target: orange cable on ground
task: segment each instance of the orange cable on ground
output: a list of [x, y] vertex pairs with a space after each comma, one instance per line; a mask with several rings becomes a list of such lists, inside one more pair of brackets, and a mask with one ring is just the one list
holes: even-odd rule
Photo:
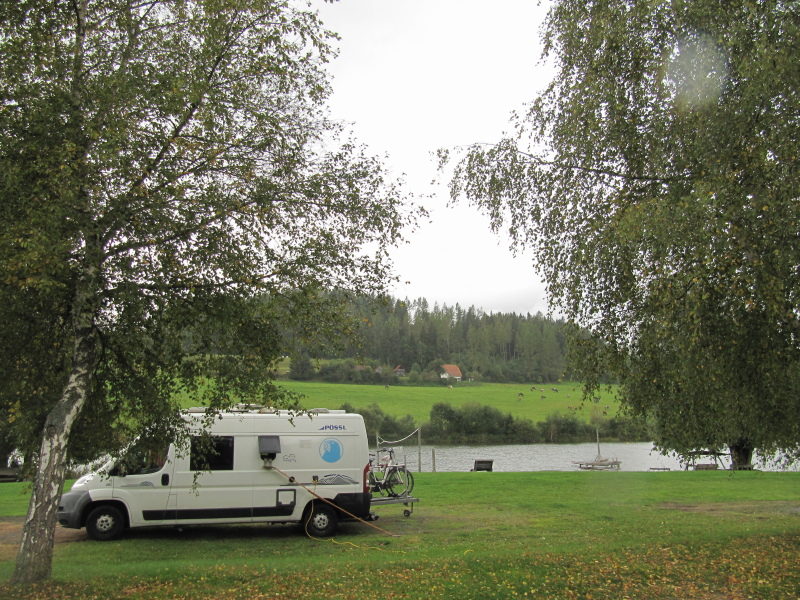
[[294, 477], [290, 476], [276, 467], [272, 466], [270, 468], [280, 473], [289, 479], [289, 481], [295, 483], [307, 491], [314, 496], [353, 518], [369, 526], [374, 528], [391, 537], [401, 537], [400, 535], [391, 533], [357, 516], [338, 506], [329, 500], [321, 496], [298, 481]]

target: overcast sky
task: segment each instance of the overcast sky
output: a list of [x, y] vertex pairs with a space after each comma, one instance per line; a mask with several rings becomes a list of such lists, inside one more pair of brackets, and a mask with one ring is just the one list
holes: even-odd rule
[[549, 3], [536, 0], [345, 0], [332, 4], [311, 0], [327, 28], [341, 35], [339, 57], [327, 68], [333, 76], [332, 117], [349, 122], [358, 140], [384, 159], [395, 175], [404, 174], [409, 190], [420, 196], [433, 194], [432, 198], [419, 201], [431, 212], [431, 220], [410, 237], [411, 243], [394, 252], [395, 268], [403, 283], [393, 291], [396, 298], [425, 298], [431, 303], [479, 307], [488, 312], [534, 313], [547, 310], [544, 289], [527, 256], [513, 257], [506, 238], [490, 233], [487, 218], [464, 203], [449, 209], [446, 182], [431, 186], [437, 175], [433, 153], [437, 148], [462, 146], [474, 142], [493, 142], [510, 129], [509, 116], [535, 97], [550, 79], [549, 70], [541, 64], [540, 27]]

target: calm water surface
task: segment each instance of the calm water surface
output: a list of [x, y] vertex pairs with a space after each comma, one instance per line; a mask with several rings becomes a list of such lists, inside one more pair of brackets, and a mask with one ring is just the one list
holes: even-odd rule
[[[437, 472], [471, 471], [475, 460], [493, 459], [493, 472], [524, 471], [577, 471], [578, 467], [574, 462], [593, 461], [598, 455], [597, 443], [571, 444], [487, 445], [483, 446], [435, 446], [423, 445], [420, 453], [417, 446], [406, 442], [402, 447], [396, 447], [396, 459], [400, 462], [405, 461], [410, 470], [418, 471], [421, 453], [421, 472], [433, 472], [433, 453], [435, 449], [435, 466]], [[602, 458], [621, 460], [620, 471], [647, 471], [651, 469], [683, 470], [683, 466], [676, 456], [664, 456], [654, 450], [651, 442], [639, 443], [601, 443], [600, 447]], [[720, 468], [729, 468], [730, 461], [725, 457], [720, 463]], [[779, 470], [773, 465], [760, 465], [761, 470]], [[697, 462], [714, 462], [710, 459], [702, 459]], [[790, 470], [800, 470], [796, 464]]]

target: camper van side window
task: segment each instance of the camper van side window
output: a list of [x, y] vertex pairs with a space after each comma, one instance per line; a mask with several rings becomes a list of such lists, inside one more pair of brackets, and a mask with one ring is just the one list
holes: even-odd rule
[[234, 448], [234, 438], [230, 436], [213, 436], [209, 438], [192, 437], [191, 441], [190, 460], [190, 468], [192, 471], [217, 470], [233, 470]]

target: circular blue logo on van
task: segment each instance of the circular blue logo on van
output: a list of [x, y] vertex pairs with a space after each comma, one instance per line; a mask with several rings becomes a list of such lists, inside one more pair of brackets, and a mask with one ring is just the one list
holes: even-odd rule
[[339, 439], [333, 438], [327, 438], [320, 444], [320, 455], [325, 462], [334, 463], [340, 460], [343, 455], [343, 446]]

